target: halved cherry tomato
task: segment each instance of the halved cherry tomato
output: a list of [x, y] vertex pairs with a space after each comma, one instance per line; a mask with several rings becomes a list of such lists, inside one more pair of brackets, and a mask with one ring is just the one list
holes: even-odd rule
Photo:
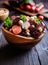
[[25, 10], [29, 11], [30, 9], [31, 11], [31, 6], [30, 5], [26, 5], [25, 8]]
[[32, 8], [31, 6], [31, 11], [34, 12], [35, 12], [35, 8], [36, 8], [34, 5]]
[[44, 18], [41, 14], [39, 17], [38, 15], [38, 19], [42, 21], [44, 20]]
[[24, 9], [24, 6], [20, 6], [20, 9]]
[[16, 35], [20, 34], [22, 30], [20, 26], [14, 25], [12, 28], [12, 32]]

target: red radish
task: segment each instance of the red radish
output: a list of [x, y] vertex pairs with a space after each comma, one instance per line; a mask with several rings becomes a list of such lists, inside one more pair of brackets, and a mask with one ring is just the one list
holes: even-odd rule
[[16, 16], [15, 15], [11, 16], [12, 20], [16, 20], [14, 19], [20, 18], [20, 16]]
[[31, 11], [34, 12], [35, 12], [35, 10], [36, 6], [32, 6], [34, 7], [31, 7]]
[[39, 12], [44, 8], [44, 5], [43, 4], [41, 5], [38, 7], [37, 7], [35, 11], [38, 13]]
[[44, 18], [41, 14], [39, 17], [38, 15], [38, 19], [42, 21], [44, 20]]
[[16, 35], [21, 33], [22, 30], [20, 26], [14, 25], [12, 28], [12, 32]]
[[30, 27], [30, 23], [28, 22], [24, 22], [26, 23], [23, 23], [22, 27], [24, 30], [24, 28], [28, 29]]
[[16, 20], [18, 18], [20, 18], [20, 16], [16, 16]]
[[30, 5], [26, 5], [25, 8], [25, 10], [29, 11], [30, 9], [31, 11], [31, 6]]
[[35, 6], [35, 3], [30, 3], [31, 8], [33, 6]]
[[30, 26], [30, 23], [28, 22], [26, 22], [26, 23], [29, 29]]
[[12, 15], [14, 16], [11, 16], [12, 20], [16, 19], [16, 16]]
[[24, 9], [24, 6], [20, 6], [20, 9]]

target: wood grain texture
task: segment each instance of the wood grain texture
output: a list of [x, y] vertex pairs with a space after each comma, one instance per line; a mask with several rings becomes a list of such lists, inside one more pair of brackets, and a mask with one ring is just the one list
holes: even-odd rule
[[[46, 31], [46, 33], [44, 37], [38, 44], [38, 45], [35, 46], [37, 47], [32, 48], [29, 50], [22, 50], [21, 48], [21, 50], [17, 48], [15, 47], [17, 46], [8, 45], [8, 44], [4, 37], [3, 36], [1, 28], [3, 24], [1, 22], [0, 27], [0, 48], [1, 46], [0, 53], [1, 53], [0, 56], [0, 62], [1, 60], [0, 65], [48, 65], [48, 50], [47, 52], [48, 48], [48, 31]], [[46, 20], [45, 23], [47, 22]], [[6, 45], [7, 45], [7, 46], [6, 47]], [[3, 48], [2, 49], [2, 47], [3, 47]]]
[[48, 38], [48, 32], [46, 32], [46, 34], [40, 43], [36, 46], [37, 52], [38, 52], [41, 63], [41, 65], [47, 65], [48, 63], [47, 59], [48, 61], [48, 55], [45, 53], [48, 52], [47, 50], [48, 48], [48, 40], [47, 42]]

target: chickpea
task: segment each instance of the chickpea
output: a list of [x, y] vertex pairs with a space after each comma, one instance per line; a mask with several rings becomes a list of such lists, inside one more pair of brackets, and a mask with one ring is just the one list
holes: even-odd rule
[[18, 24], [22, 26], [23, 25], [23, 21], [21, 19], [18, 23], [20, 23]]

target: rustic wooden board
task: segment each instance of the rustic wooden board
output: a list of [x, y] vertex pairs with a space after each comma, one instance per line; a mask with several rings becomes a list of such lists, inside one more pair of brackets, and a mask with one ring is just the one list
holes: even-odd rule
[[48, 52], [47, 50], [48, 48], [48, 33], [47, 31], [44, 37], [40, 43], [36, 46], [37, 51], [41, 62], [41, 65], [48, 65], [48, 60], [47, 62], [48, 58], [48, 55], [45, 53]]

